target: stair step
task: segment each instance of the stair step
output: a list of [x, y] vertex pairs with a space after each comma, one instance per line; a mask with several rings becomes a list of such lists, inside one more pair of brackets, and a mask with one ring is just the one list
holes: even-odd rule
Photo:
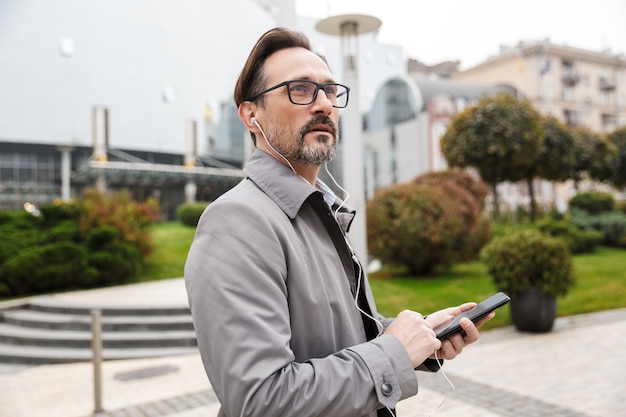
[[[38, 310], [21, 309], [3, 311], [1, 321], [11, 324], [34, 328], [43, 328], [63, 330], [89, 330], [91, 326], [91, 317], [87, 315], [54, 313], [43, 312]], [[192, 316], [188, 315], [134, 316], [102, 316], [102, 325], [103, 331], [158, 330], [193, 330]]]
[[[0, 342], [0, 362], [4, 363], [19, 364], [40, 364], [63, 363], [81, 362], [90, 361], [92, 357], [92, 353], [90, 349], [23, 346], [7, 345]], [[134, 359], [152, 357], [161, 357], [175, 355], [189, 354], [198, 352], [197, 347], [164, 347], [160, 348], [112, 349], [114, 348], [103, 349], [102, 354], [103, 360]]]
[[37, 311], [63, 314], [78, 315], [88, 315], [94, 310], [100, 310], [103, 316], [157, 316], [180, 315], [189, 315], [190, 311], [189, 307], [185, 305], [157, 306], [142, 306], [130, 305], [126, 306], [117, 304], [108, 305], [104, 303], [98, 305], [75, 303], [70, 304], [52, 297], [40, 297], [32, 300], [28, 303], [30, 309]]
[[157, 357], [193, 353], [197, 353], [197, 342], [189, 307], [179, 305], [143, 305], [135, 306], [98, 304], [97, 306], [64, 301], [50, 297], [40, 297], [13, 303], [3, 303], [0, 309], [0, 364], [7, 366], [15, 366], [90, 361], [92, 356], [91, 343], [91, 312], [98, 309], [101, 313], [102, 337], [102, 356], [104, 360]]
[[[91, 332], [62, 330], [38, 329], [27, 328], [4, 323], [0, 323], [0, 343], [27, 346], [49, 346], [83, 348], [90, 348], [92, 336]], [[103, 348], [117, 348], [160, 347], [197, 346], [195, 331], [182, 330], [184, 331], [143, 331], [121, 332], [103, 332], [101, 336]]]

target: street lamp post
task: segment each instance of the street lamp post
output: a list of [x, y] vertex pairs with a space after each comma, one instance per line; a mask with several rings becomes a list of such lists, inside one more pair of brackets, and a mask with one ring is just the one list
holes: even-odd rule
[[350, 237], [355, 250], [360, 259], [367, 263], [367, 247], [365, 217], [364, 166], [364, 153], [358, 82], [358, 35], [371, 32], [377, 30], [381, 24], [380, 19], [371, 16], [356, 14], [348, 14], [330, 17], [317, 22], [316, 28], [319, 32], [330, 35], [340, 36], [343, 59], [343, 73], [344, 81], [350, 88], [350, 103], [342, 114], [342, 153], [343, 187], [351, 194], [349, 203], [358, 213], [351, 226]]

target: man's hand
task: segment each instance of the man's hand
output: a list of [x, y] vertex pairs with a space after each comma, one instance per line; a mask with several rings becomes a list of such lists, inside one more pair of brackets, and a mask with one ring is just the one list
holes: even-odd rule
[[418, 366], [440, 349], [442, 345], [441, 341], [437, 339], [430, 323], [424, 319], [422, 315], [413, 311], [405, 310], [400, 313], [393, 322], [389, 325], [384, 333], [393, 335], [398, 338], [405, 348], [414, 368]]
[[[464, 332], [451, 335], [443, 340], [440, 347], [437, 352], [437, 358], [442, 359], [454, 359], [457, 355], [461, 353], [464, 347], [478, 340], [479, 336], [478, 328], [483, 324], [495, 316], [495, 311], [477, 321], [475, 325], [471, 320], [464, 318], [459, 322]], [[429, 315], [427, 319], [430, 325], [434, 328], [451, 320], [461, 313], [468, 311], [475, 307], [476, 303], [465, 303], [457, 307], [448, 308], [436, 312]]]

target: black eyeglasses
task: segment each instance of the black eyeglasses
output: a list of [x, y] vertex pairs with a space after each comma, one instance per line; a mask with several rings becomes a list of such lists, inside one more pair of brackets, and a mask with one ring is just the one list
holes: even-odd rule
[[288, 96], [291, 103], [298, 105], [307, 105], [312, 103], [316, 100], [319, 90], [323, 90], [327, 98], [335, 108], [346, 108], [348, 101], [350, 88], [344, 85], [336, 83], [318, 83], [307, 80], [291, 80], [282, 82], [259, 93], [247, 101], [254, 101], [263, 95], [269, 92], [284, 86], [287, 87]]

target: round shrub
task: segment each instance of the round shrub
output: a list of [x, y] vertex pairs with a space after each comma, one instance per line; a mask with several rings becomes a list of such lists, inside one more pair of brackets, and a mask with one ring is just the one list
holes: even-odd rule
[[485, 199], [489, 191], [487, 184], [463, 170], [454, 168], [445, 171], [429, 172], [418, 177], [413, 181], [418, 184], [426, 184], [443, 190], [454, 200], [454, 204], [457, 205], [464, 224], [467, 230], [467, 240], [463, 239], [459, 242], [459, 260], [470, 260], [475, 259], [484, 245], [491, 239], [492, 226], [490, 218], [483, 215], [486, 203]]
[[531, 229], [516, 231], [508, 235], [496, 238], [482, 250], [482, 258], [485, 263], [497, 289], [510, 295], [534, 288], [542, 295], [551, 296], [565, 295], [574, 284], [575, 280], [571, 253], [563, 240], [544, 235], [540, 231]]
[[367, 231], [369, 252], [383, 263], [406, 266], [413, 275], [427, 274], [436, 266], [448, 267], [467, 256], [472, 228], [467, 221], [473, 218], [469, 205], [459, 203], [459, 194], [469, 195], [462, 188], [449, 182], [439, 188], [429, 184], [415, 182], [395, 185], [378, 191], [367, 205]]
[[177, 215], [179, 220], [185, 225], [191, 227], [196, 227], [200, 218], [200, 217], [210, 202], [197, 202], [193, 203], [184, 203], [178, 206], [177, 211]]
[[443, 184], [452, 182], [471, 194], [473, 198], [472, 202], [469, 204], [476, 204], [480, 213], [484, 210], [486, 203], [486, 198], [489, 192], [489, 186], [483, 181], [476, 178], [467, 172], [457, 168], [454, 168], [442, 171], [430, 172], [417, 177], [414, 181], [419, 183], [430, 184], [437, 186]]
[[613, 211], [615, 207], [615, 200], [612, 194], [607, 192], [591, 191], [577, 194], [569, 200], [569, 205], [570, 209], [580, 209], [592, 215]]

